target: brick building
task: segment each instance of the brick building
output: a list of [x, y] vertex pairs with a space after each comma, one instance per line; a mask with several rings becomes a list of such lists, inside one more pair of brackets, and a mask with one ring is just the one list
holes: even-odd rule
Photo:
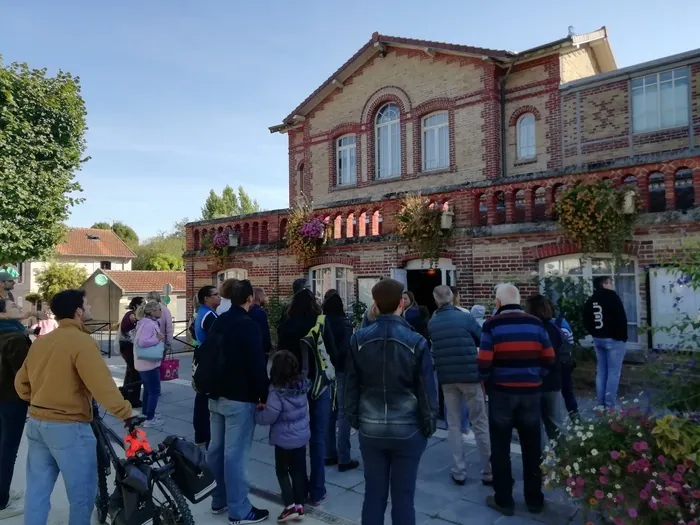
[[[255, 283], [288, 295], [293, 279], [308, 275], [317, 294], [336, 287], [347, 301], [368, 301], [370, 287], [382, 276], [403, 279], [426, 305], [434, 284], [457, 284], [465, 304], [490, 303], [494, 285], [505, 280], [516, 283], [526, 293], [536, 291], [532, 274], [558, 272], [590, 278], [595, 274], [613, 273], [630, 318], [630, 347], [642, 347], [646, 344], [635, 328], [654, 315], [647, 299], [660, 284], [651, 282], [645, 269], [679, 246], [683, 236], [700, 236], [700, 214], [695, 206], [700, 193], [700, 49], [618, 70], [604, 28], [587, 34], [574, 35], [518, 53], [373, 34], [369, 41], [270, 132], [286, 134], [289, 144], [289, 186], [290, 206], [304, 193], [313, 201], [315, 213], [332, 221], [333, 237], [308, 267], [297, 264], [284, 245], [287, 210], [276, 210], [245, 216], [192, 223], [187, 226], [186, 268], [188, 297], [200, 286], [228, 276], [247, 276]], [[574, 182], [608, 178], [611, 184], [633, 186], [639, 191], [643, 205], [633, 239], [627, 247], [629, 265], [612, 272], [609, 253], [581, 260], [578, 247], [565, 238], [552, 217], [552, 207], [561, 191]], [[394, 235], [394, 216], [406, 191], [418, 191], [455, 212], [452, 236], [435, 268], [411, 253]], [[240, 233], [240, 246], [230, 249], [225, 269], [203, 249], [203, 239], [231, 227]]]

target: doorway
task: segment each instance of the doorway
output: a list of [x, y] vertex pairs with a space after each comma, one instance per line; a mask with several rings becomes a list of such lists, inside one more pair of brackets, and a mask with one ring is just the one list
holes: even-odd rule
[[423, 270], [407, 270], [407, 289], [413, 293], [418, 305], [427, 307], [431, 314], [435, 311], [436, 307], [433, 295], [434, 288], [442, 284], [442, 274], [440, 270], [435, 268]]

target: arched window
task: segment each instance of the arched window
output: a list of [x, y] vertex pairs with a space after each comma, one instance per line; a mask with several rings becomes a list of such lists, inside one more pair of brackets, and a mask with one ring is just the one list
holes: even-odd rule
[[343, 219], [341, 215], [337, 215], [339, 216], [336, 216], [333, 222], [333, 238], [336, 239], [341, 239], [343, 236], [343, 232], [342, 228], [343, 224]]
[[620, 188], [621, 191], [625, 192], [631, 190], [638, 191], [638, 183], [637, 178], [633, 175], [629, 175], [624, 177], [623, 177]]
[[694, 206], [693, 170], [688, 168], [681, 168], [676, 172], [674, 186], [676, 204], [675, 205], [676, 209], [681, 210], [686, 210]]
[[428, 171], [432, 170], [445, 169], [449, 167], [449, 135], [448, 114], [445, 112], [431, 114], [423, 119], [423, 170]]
[[506, 213], [506, 208], [505, 195], [503, 191], [500, 191], [495, 194], [496, 216], [496, 224], [501, 224], [505, 223]]
[[368, 232], [367, 223], [368, 223], [367, 218], [367, 213], [368, 212], [364, 211], [360, 213], [358, 223], [358, 237], [364, 237], [372, 233]]
[[268, 235], [269, 237], [268, 228], [268, 221], [264, 221], [261, 223], [260, 236], [260, 244], [264, 244], [268, 243]]
[[488, 202], [487, 197], [484, 193], [479, 197], [478, 204], [479, 222], [477, 223], [481, 226], [484, 226], [488, 224]]
[[382, 235], [382, 228], [383, 218], [380, 210], [375, 210], [372, 215], [372, 235]]
[[199, 250], [200, 246], [200, 234], [199, 230], [194, 230], [193, 236], [194, 238], [194, 248], [195, 250]]
[[285, 239], [287, 225], [288, 223], [288, 219], [284, 218], [285, 219], [281, 219], [279, 229], [279, 239], [281, 240]]
[[242, 245], [246, 245], [250, 244], [250, 224], [248, 223], [244, 223], [242, 237]]
[[354, 283], [353, 270], [351, 267], [343, 265], [324, 265], [311, 268], [309, 278], [313, 292], [319, 301], [323, 301], [325, 293], [331, 289], [335, 289], [342, 299], [346, 310], [354, 300]]
[[544, 187], [540, 187], [535, 190], [534, 194], [533, 205], [533, 220], [537, 222], [545, 220], [546, 216], [546, 191]]
[[256, 245], [260, 243], [260, 236], [259, 223], [257, 222], [253, 222], [252, 227], [252, 234], [251, 243]]
[[525, 221], [526, 217], [525, 211], [526, 211], [525, 195], [525, 191], [521, 189], [516, 192], [514, 200], [515, 206], [515, 222], [517, 223]]
[[355, 235], [355, 231], [356, 221], [354, 213], [349, 213], [346, 222], [346, 238], [353, 238]]
[[356, 183], [356, 139], [355, 135], [347, 135], [336, 140], [336, 164], [337, 186], [352, 185]]
[[400, 112], [397, 105], [391, 103], [382, 107], [377, 114], [375, 130], [376, 176], [377, 179], [385, 179], [400, 176], [401, 172], [401, 148], [400, 125]]
[[662, 212], [666, 210], [665, 187], [665, 179], [664, 174], [660, 172], [650, 174], [648, 185], [649, 197], [649, 212]]
[[244, 269], [238, 268], [232, 268], [217, 273], [217, 281], [220, 286], [223, 282], [228, 279], [236, 279], [243, 280], [248, 278], [248, 271]]
[[536, 155], [536, 125], [535, 116], [531, 113], [525, 113], [518, 119], [516, 127], [517, 133], [517, 158], [520, 160], [534, 159]]

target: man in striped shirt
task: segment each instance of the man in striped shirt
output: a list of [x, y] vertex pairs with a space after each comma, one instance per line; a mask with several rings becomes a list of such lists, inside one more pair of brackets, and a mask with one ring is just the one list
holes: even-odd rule
[[513, 484], [510, 456], [510, 447], [513, 427], [518, 431], [522, 452], [525, 499], [528, 510], [533, 513], [541, 513], [544, 503], [540, 465], [541, 443], [541, 414], [539, 389], [542, 383], [542, 377], [555, 362], [555, 354], [542, 321], [524, 312], [521, 307], [519, 290], [511, 284], [501, 284], [496, 291], [497, 313], [483, 325], [478, 358], [478, 365], [481, 378], [485, 383], [489, 399], [489, 422], [494, 491], [496, 495], [487, 497], [488, 506], [508, 516], [514, 515]]

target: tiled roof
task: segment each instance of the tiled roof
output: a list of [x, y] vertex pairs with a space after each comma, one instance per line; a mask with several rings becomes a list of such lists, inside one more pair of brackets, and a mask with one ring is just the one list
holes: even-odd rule
[[91, 256], [109, 258], [113, 257], [120, 258], [136, 258], [135, 254], [112, 230], [84, 228], [70, 228], [66, 234], [64, 242], [55, 246], [59, 255], [68, 256]]
[[186, 287], [185, 271], [122, 271], [104, 270], [103, 272], [113, 281], [126, 293], [146, 293], [150, 291], [157, 291], [162, 293], [164, 286], [168, 283], [172, 285], [174, 292], [184, 292]]

